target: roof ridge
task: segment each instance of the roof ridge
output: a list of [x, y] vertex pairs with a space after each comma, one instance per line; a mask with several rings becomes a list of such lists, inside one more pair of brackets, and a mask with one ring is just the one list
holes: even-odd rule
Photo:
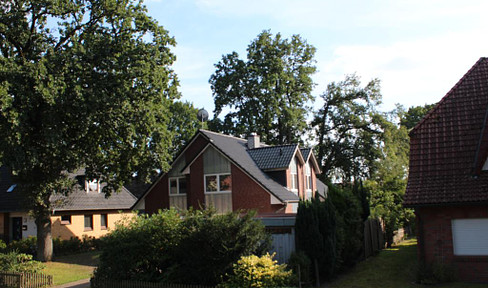
[[263, 146], [251, 149], [248, 150], [251, 151], [261, 149], [266, 149], [275, 148], [291, 146], [298, 146], [298, 144], [283, 144], [279, 145], [273, 145]]
[[233, 138], [237, 140], [247, 141], [247, 140], [242, 138], [230, 135], [225, 134], [212, 131], [204, 129], [199, 129], [199, 131], [200, 131], [213, 134], [219, 136], [231, 138]]
[[429, 119], [434, 112], [438, 110], [438, 109], [455, 90], [465, 81], [469, 74], [471, 74], [482, 62], [487, 61], [488, 61], [488, 57], [480, 57], [480, 59], [464, 74], [461, 78], [446, 94], [435, 106], [435, 107], [430, 110], [412, 129], [409, 133], [410, 137], [412, 135], [414, 131], [418, 130], [421, 125], [428, 119]]

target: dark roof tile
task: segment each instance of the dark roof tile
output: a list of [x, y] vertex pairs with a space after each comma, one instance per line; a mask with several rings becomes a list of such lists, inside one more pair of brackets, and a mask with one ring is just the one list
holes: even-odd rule
[[480, 171], [488, 155], [488, 131], [485, 120], [488, 113], [488, 58], [481, 58], [447, 94], [424, 118], [410, 133], [411, 141], [409, 178], [404, 203], [407, 206], [488, 202], [488, 171]]

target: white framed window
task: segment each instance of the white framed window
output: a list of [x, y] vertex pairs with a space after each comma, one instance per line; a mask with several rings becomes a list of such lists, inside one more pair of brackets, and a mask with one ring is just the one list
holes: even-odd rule
[[473, 218], [471, 219], [455, 219], [451, 220], [452, 235], [453, 241], [453, 253], [457, 256], [488, 256], [488, 218]]
[[230, 173], [223, 173], [221, 174], [207, 174], [204, 176], [205, 180], [205, 193], [218, 193], [222, 192], [227, 193], [232, 191], [232, 178]]
[[298, 169], [297, 165], [296, 158], [294, 157], [291, 162], [290, 169], [291, 185], [290, 190], [293, 192], [298, 193]]
[[305, 193], [306, 200], [308, 200], [312, 198], [312, 189], [313, 185], [312, 184], [311, 169], [310, 164], [306, 164], [305, 167], [305, 189], [306, 195]]
[[85, 189], [87, 193], [91, 192], [95, 192], [100, 193], [100, 184], [98, 180], [96, 179], [92, 179], [94, 180], [85, 180]]
[[182, 177], [170, 177], [169, 180], [169, 192], [170, 196], [173, 195], [183, 195], [187, 193], [187, 184], [186, 177], [184, 176]]

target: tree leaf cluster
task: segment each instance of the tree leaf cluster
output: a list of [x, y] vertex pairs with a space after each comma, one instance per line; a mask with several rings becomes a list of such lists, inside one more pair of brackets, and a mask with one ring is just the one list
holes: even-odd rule
[[[108, 195], [131, 181], [134, 176], [147, 181], [158, 171], [168, 169], [171, 158], [172, 133], [168, 129], [172, 115], [171, 105], [180, 95], [177, 90], [178, 80], [171, 66], [176, 58], [170, 49], [176, 42], [164, 28], [148, 15], [146, 9], [139, 1], [93, 0], [51, 0], [27, 1], [3, 1], [0, 5], [0, 108], [0, 164], [9, 166], [17, 177], [18, 189], [25, 191], [37, 219], [38, 237], [42, 251], [50, 249], [49, 238], [49, 197], [54, 193], [69, 192], [74, 183], [69, 181], [68, 172], [83, 168], [89, 179], [97, 179], [104, 184], [103, 192]], [[39, 259], [51, 258], [49, 251]]]
[[[315, 48], [307, 43], [298, 35], [294, 35], [289, 39], [284, 39], [279, 32], [273, 37], [269, 30], [261, 33], [250, 44], [247, 49], [247, 59], [243, 61], [235, 51], [226, 55], [215, 65], [216, 70], [209, 80], [214, 98], [215, 106], [215, 115], [211, 127], [216, 130], [229, 134], [239, 136], [255, 132], [260, 135], [263, 140], [271, 144], [293, 143], [299, 141], [307, 127], [308, 103], [314, 99], [311, 94], [314, 84], [311, 77], [316, 70], [314, 63]], [[224, 111], [228, 111], [222, 120], [217, 117]]]

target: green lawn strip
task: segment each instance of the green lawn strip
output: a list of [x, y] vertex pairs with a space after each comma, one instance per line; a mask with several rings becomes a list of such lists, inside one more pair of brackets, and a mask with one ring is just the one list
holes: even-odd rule
[[[402, 288], [421, 287], [426, 287], [428, 286], [414, 284], [417, 266], [417, 252], [416, 239], [409, 239], [390, 249], [385, 249], [376, 256], [359, 263], [354, 268], [331, 283], [327, 283], [324, 287], [339, 288], [345, 287], [352, 288], [365, 288], [388, 287]], [[453, 288], [468, 288], [487, 287], [485, 285], [455, 282], [457, 283], [438, 285], [434, 287]]]
[[88, 253], [84, 253], [65, 256], [58, 257], [51, 262], [45, 263], [46, 267], [43, 272], [48, 275], [53, 275], [54, 285], [59, 285], [83, 279], [89, 278], [92, 276], [94, 268], [95, 268], [98, 262], [99, 252], [88, 252]]

